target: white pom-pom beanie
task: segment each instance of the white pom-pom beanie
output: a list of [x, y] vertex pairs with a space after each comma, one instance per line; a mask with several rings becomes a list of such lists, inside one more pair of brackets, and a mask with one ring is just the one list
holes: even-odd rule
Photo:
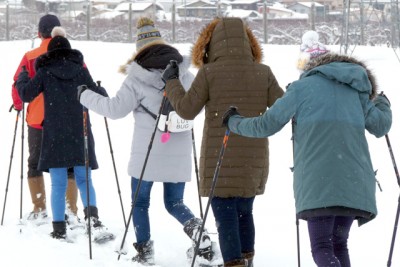
[[297, 64], [297, 68], [301, 70], [304, 70], [306, 64], [311, 60], [318, 57], [319, 56], [328, 53], [329, 51], [325, 46], [325, 45], [319, 42], [319, 36], [317, 32], [313, 31], [308, 31], [302, 35], [302, 42], [300, 46], [300, 55]]

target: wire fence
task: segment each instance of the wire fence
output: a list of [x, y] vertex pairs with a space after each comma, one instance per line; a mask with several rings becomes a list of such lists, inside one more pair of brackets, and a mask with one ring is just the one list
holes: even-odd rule
[[[248, 20], [247, 22], [257, 38], [263, 43], [288, 45], [299, 44], [303, 33], [312, 28], [319, 32], [321, 41], [329, 45], [342, 44], [344, 40], [349, 41], [348, 45], [391, 45], [397, 48], [398, 38], [395, 32], [398, 27], [394, 27], [392, 22], [384, 21], [367, 21], [362, 24], [357, 21], [349, 22], [348, 27], [347, 38], [343, 38], [343, 28], [344, 22], [342, 17], [337, 17], [333, 19], [316, 20], [314, 26], [306, 19], [268, 19], [266, 22], [262, 20]], [[136, 42], [136, 19], [126, 15], [108, 19], [86, 16], [87, 13], [93, 15], [92, 11], [84, 12], [76, 10], [67, 14], [63, 12], [49, 12], [58, 16], [70, 39], [77, 40], [92, 40], [110, 42]], [[7, 41], [29, 39], [36, 37], [38, 31], [37, 26], [39, 19], [47, 12], [38, 12], [28, 8], [14, 9], [8, 8], [4, 16], [0, 17], [0, 41]], [[197, 40], [199, 32], [211, 19], [184, 19], [170, 21], [157, 19], [152, 16], [165, 41], [172, 43], [193, 43]]]

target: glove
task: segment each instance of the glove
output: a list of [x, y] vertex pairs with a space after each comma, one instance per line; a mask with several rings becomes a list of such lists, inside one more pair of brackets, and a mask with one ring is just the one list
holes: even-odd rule
[[96, 92], [101, 95], [105, 97], [108, 97], [108, 94], [105, 88], [100, 86], [99, 87], [98, 85], [97, 90]]
[[163, 72], [162, 75], [162, 79], [165, 83], [169, 80], [174, 79], [178, 79], [179, 77], [179, 68], [176, 60], [172, 60], [171, 59], [170, 64], [168, 64], [166, 68]]
[[82, 93], [86, 90], [89, 89], [86, 85], [81, 85], [77, 87], [77, 99], [80, 103], [80, 98]]
[[96, 82], [97, 86], [97, 93], [103, 96], [108, 97], [108, 93], [107, 93], [106, 89], [101, 86], [101, 81], [98, 81]]
[[222, 125], [223, 127], [227, 127], [229, 129], [228, 125], [230, 117], [236, 115], [240, 115], [238, 111], [237, 112], [237, 107], [233, 106], [229, 106], [231, 107], [224, 113], [223, 118]]
[[377, 97], [378, 99], [379, 96], [384, 98], [384, 100], [385, 98], [388, 103], [390, 107], [391, 105], [391, 104], [388, 98], [384, 93], [383, 90]]
[[21, 81], [25, 81], [28, 80], [28, 82], [30, 78], [29, 77], [28, 70], [27, 72], [26, 66], [22, 66], [21, 69], [20, 73], [18, 74], [17, 83], [20, 81], [23, 82]]

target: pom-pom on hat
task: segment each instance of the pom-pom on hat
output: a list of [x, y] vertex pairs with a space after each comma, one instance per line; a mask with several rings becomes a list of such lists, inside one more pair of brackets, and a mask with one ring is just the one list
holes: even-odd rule
[[50, 14], [48, 14], [43, 16], [40, 19], [38, 27], [38, 30], [43, 38], [47, 38], [51, 37], [51, 32], [55, 26], [61, 26], [61, 24], [57, 16]]
[[54, 27], [51, 33], [52, 38], [48, 45], [48, 51], [51, 51], [57, 49], [71, 49], [71, 46], [67, 38], [66, 37], [66, 32], [64, 28], [60, 27]]
[[164, 40], [162, 39], [160, 31], [155, 27], [154, 23], [151, 19], [146, 17], [143, 17], [138, 20], [137, 25], [136, 53], [137, 52], [138, 53], [143, 50], [143, 49], [152, 45], [159, 44], [165, 44]]
[[298, 61], [297, 67], [301, 70], [303, 70], [306, 64], [311, 60], [318, 57], [318, 56], [323, 55], [329, 52], [329, 51], [325, 46], [325, 45], [319, 42], [319, 36], [317, 32], [313, 31], [308, 31], [302, 35], [302, 42], [300, 48], [300, 57]]

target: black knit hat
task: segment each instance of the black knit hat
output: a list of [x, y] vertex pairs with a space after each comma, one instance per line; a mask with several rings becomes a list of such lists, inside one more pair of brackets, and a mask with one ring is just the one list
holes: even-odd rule
[[71, 46], [67, 38], [66, 37], [66, 33], [64, 28], [60, 27], [54, 27], [51, 33], [52, 38], [48, 45], [48, 51], [51, 51], [57, 49], [71, 49]]
[[55, 26], [61, 26], [61, 24], [57, 16], [51, 14], [47, 14], [40, 18], [39, 25], [38, 27], [41, 34], [43, 38], [48, 38], [51, 36], [51, 32]]

